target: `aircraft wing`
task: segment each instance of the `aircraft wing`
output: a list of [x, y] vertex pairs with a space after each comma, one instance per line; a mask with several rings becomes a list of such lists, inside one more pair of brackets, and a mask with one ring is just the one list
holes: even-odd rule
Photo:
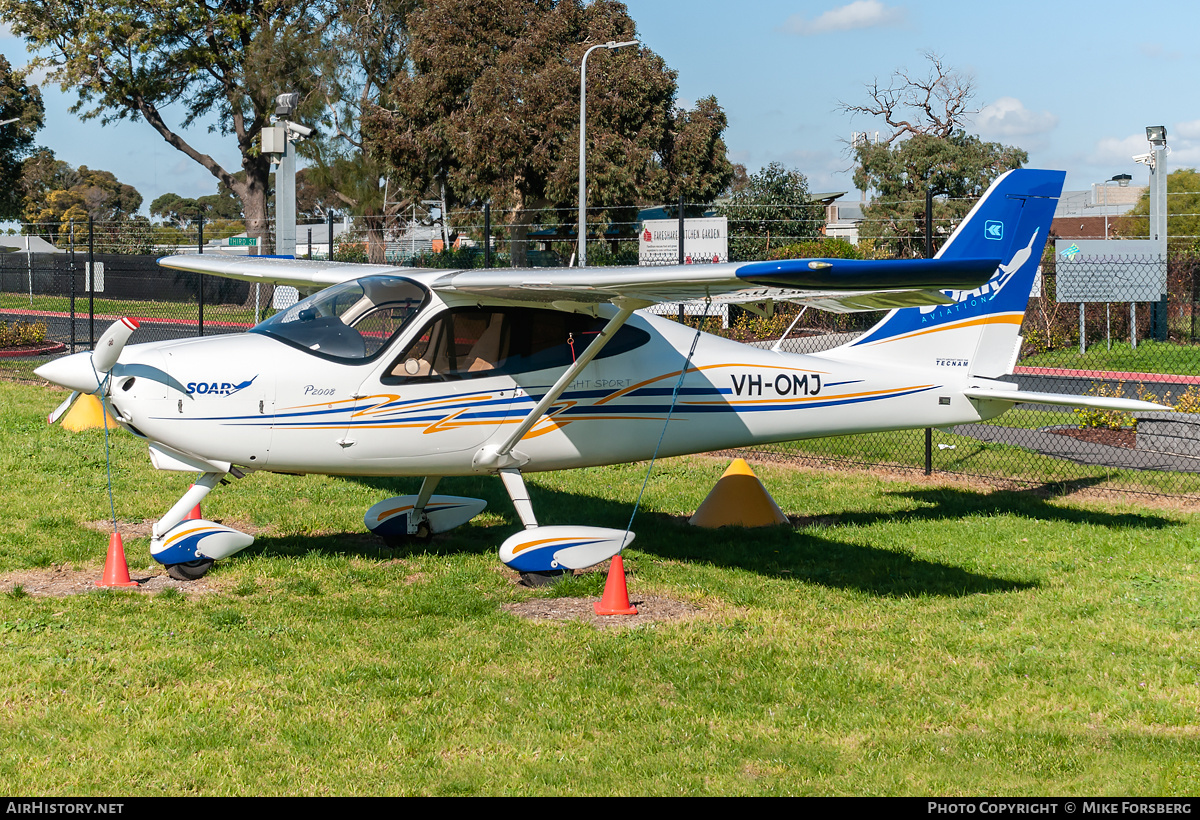
[[940, 289], [972, 289], [983, 285], [996, 270], [1000, 260], [877, 260], [803, 259], [766, 262], [576, 269], [473, 270], [447, 273], [433, 282], [433, 289], [522, 302], [566, 302], [599, 303], [625, 299], [649, 304], [711, 298], [714, 303], [756, 302], [770, 299], [800, 302], [836, 312], [889, 309], [893, 307], [952, 303]]
[[[645, 305], [710, 298], [716, 303], [758, 302], [770, 299], [799, 302], [834, 312], [881, 310], [907, 306], [953, 303], [941, 290], [969, 290], [982, 286], [998, 268], [999, 259], [846, 260], [842, 259], [802, 259], [764, 262], [578, 269], [478, 269], [446, 272], [432, 281], [433, 290], [522, 303], [551, 304], [556, 302], [594, 304], [621, 300]], [[237, 257], [208, 254], [170, 256], [158, 260], [163, 267], [258, 282], [304, 286], [325, 286], [368, 275], [385, 273], [410, 276], [419, 269], [392, 266], [261, 257]], [[438, 273], [429, 269], [420, 269], [421, 273]]]
[[162, 267], [188, 272], [201, 273], [254, 282], [302, 287], [327, 286], [369, 275], [384, 274], [412, 275], [414, 268], [402, 268], [392, 265], [380, 265], [273, 257], [251, 256], [232, 256], [216, 253], [167, 256], [157, 260]]

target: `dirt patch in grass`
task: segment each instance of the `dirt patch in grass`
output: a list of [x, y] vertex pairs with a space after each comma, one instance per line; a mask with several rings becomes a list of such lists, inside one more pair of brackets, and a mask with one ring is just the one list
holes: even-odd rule
[[[77, 569], [65, 564], [64, 565], [11, 572], [0, 576], [0, 593], [11, 593], [18, 585], [26, 595], [43, 597], [62, 597], [92, 592], [103, 589], [96, 584], [102, 579], [103, 567]], [[134, 570], [130, 572], [131, 580], [138, 583], [138, 587], [116, 588], [143, 594], [154, 594], [169, 589], [175, 589], [189, 596], [197, 596], [215, 593], [220, 591], [203, 579], [189, 582], [178, 581], [169, 577], [163, 567], [150, 570]]]
[[[117, 530], [123, 539], [137, 538], [141, 537], [150, 538], [155, 520], [145, 520], [136, 522], [117, 520]], [[256, 537], [265, 533], [267, 529], [256, 526], [245, 520], [235, 520], [221, 519], [213, 522], [225, 525]], [[95, 531], [112, 534], [113, 528], [111, 520], [105, 519], [95, 521], [85, 522], [84, 526]]]
[[[18, 586], [30, 596], [60, 597], [86, 593], [103, 589], [97, 584], [103, 578], [103, 565], [77, 568], [64, 564], [47, 567], [11, 572], [0, 576], [0, 594], [10, 593]], [[154, 594], [169, 589], [175, 589], [189, 596], [199, 596], [222, 592], [220, 588], [203, 578], [195, 581], [179, 581], [168, 576], [165, 567], [155, 565], [151, 568], [129, 568], [130, 580], [138, 583], [137, 587], [114, 587], [144, 594]], [[117, 530], [125, 541], [135, 538], [151, 538], [154, 521], [148, 520], [135, 522], [117, 520]], [[113, 529], [111, 520], [87, 521], [84, 526], [97, 532], [111, 533]], [[238, 521], [238, 528], [256, 535], [259, 529]]]
[[1070, 437], [1079, 440], [1109, 446], [1136, 449], [1136, 431], [1132, 428], [1111, 429], [1105, 428], [1061, 428], [1046, 431], [1059, 435]]
[[566, 622], [580, 621], [601, 629], [638, 627], [653, 623], [686, 621], [699, 615], [702, 611], [692, 604], [654, 595], [630, 596], [630, 602], [639, 612], [635, 615], [617, 615], [603, 616], [597, 615], [593, 605], [598, 602], [596, 598], [563, 598], [537, 599], [503, 605], [502, 609], [529, 620]]

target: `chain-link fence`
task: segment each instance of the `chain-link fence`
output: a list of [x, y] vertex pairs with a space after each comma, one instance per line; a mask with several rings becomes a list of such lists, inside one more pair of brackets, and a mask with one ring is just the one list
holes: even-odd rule
[[[1200, 298], [1200, 266], [1192, 255], [1182, 254], [1166, 259], [1167, 296], [1151, 303], [1070, 303], [1057, 301], [1060, 273], [1053, 258], [1046, 259], [1024, 318], [1021, 356], [1008, 379], [1028, 391], [1140, 398], [1174, 406], [1178, 412], [1140, 415], [1069, 409], [1047, 405], [1019, 405], [991, 422], [944, 429], [902, 431], [794, 442], [757, 448], [757, 452], [783, 459], [810, 463], [897, 468], [982, 476], [1029, 485], [1061, 484], [1127, 492], [1200, 496], [1200, 348], [1197, 344], [1197, 302]], [[856, 332], [831, 326], [830, 317], [817, 313], [809, 323], [809, 311], [783, 347], [797, 353], [816, 352], [854, 339]], [[1163, 260], [1109, 260], [1105, 267], [1133, 285], [1162, 279]]]
[[[1167, 296], [1157, 302], [1059, 302], [1062, 274], [1052, 257], [1047, 257], [1024, 319], [1022, 353], [1011, 379], [1024, 389], [1078, 394], [1099, 393], [1157, 400], [1185, 411], [1163, 423], [1159, 420], [1023, 405], [986, 424], [801, 441], [757, 449], [760, 454], [812, 463], [943, 471], [1032, 484], [1070, 483], [1124, 491], [1200, 496], [1200, 448], [1192, 445], [1192, 410], [1200, 409], [1200, 319], [1200, 264], [1193, 254], [1179, 253], [1166, 260]], [[44, 322], [50, 338], [72, 349], [87, 349], [108, 324], [125, 314], [140, 319], [139, 342], [241, 331], [272, 312], [273, 288], [158, 267], [158, 256], [197, 248], [200, 236], [176, 234], [172, 242], [155, 242], [151, 254], [131, 255], [100, 251], [106, 245], [77, 234], [74, 251], [0, 253], [0, 321]], [[784, 349], [805, 354], [844, 343], [871, 326], [882, 314], [831, 314], [810, 310], [789, 330], [799, 310], [791, 305], [776, 305], [749, 312], [739, 307], [709, 309], [705, 328], [746, 342], [773, 340], [788, 332]], [[408, 254], [396, 263], [462, 267], [511, 262], [506, 228], [493, 229], [491, 249], [483, 245], [483, 213], [473, 240], [474, 223], [461, 218], [445, 236], [450, 248]], [[564, 225], [545, 221], [527, 237], [526, 264], [569, 262], [576, 244]], [[588, 265], [637, 264], [636, 236], [618, 236], [588, 243]], [[1112, 277], [1133, 283], [1162, 275], [1162, 260], [1112, 261]], [[366, 257], [362, 233], [343, 231], [333, 245], [334, 258]], [[666, 305], [654, 311], [694, 326], [707, 311], [703, 305]], [[303, 250], [318, 258], [329, 253], [315, 242]]]
[[89, 349], [110, 323], [126, 315], [141, 321], [138, 341], [152, 341], [240, 331], [252, 326], [269, 309], [273, 288], [227, 279], [168, 270], [156, 264], [158, 257], [109, 254], [31, 253], [0, 254], [0, 322], [45, 325], [47, 341], [64, 345], [69, 351]]

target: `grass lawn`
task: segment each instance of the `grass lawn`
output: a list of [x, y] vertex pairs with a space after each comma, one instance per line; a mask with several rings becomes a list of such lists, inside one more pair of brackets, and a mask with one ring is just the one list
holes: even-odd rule
[[[580, 622], [531, 622], [506, 612], [504, 604], [562, 595], [600, 597], [604, 576], [594, 572], [545, 591], [517, 587], [494, 553], [518, 524], [495, 478], [445, 479], [439, 491], [487, 498], [490, 508], [472, 523], [415, 549], [388, 550], [363, 531], [362, 512], [381, 497], [416, 490], [416, 481], [255, 475], [216, 490], [204, 503], [205, 516], [259, 529], [257, 542], [207, 575], [214, 594], [103, 592], [47, 599], [16, 588], [0, 595], [1, 791], [51, 795], [464, 794], [1194, 795], [1200, 778], [1200, 595], [1200, 518], [1187, 507], [988, 490], [983, 485], [755, 465], [783, 510], [802, 519], [796, 527], [699, 531], [684, 523], [725, 468], [725, 461], [695, 456], [657, 464], [625, 555], [631, 598], [662, 596], [700, 608], [691, 619], [601, 630]], [[100, 568], [108, 538], [83, 525], [108, 516], [102, 432], [68, 433], [43, 421], [63, 392], [0, 381], [5, 534], [0, 539], [0, 575], [66, 565]], [[542, 522], [624, 527], [647, 465], [637, 464], [530, 476], [531, 495]], [[155, 519], [180, 495], [190, 477], [151, 470], [144, 448], [126, 434], [112, 436], [116, 511], [121, 520]], [[135, 576], [151, 564], [146, 539], [129, 539], [124, 547]]]
[[1128, 341], [1114, 341], [1110, 350], [1103, 339], [1088, 347], [1085, 353], [1081, 355], [1076, 347], [1058, 349], [1022, 358], [1018, 364], [1027, 367], [1036, 367], [1184, 375], [1200, 375], [1200, 347], [1148, 340], [1139, 341], [1135, 350]]
[[[1041, 454], [1019, 446], [981, 441], [971, 437], [934, 429], [932, 463], [934, 471], [992, 479], [999, 482], [1019, 482], [1030, 485], [1059, 485], [1120, 493], [1162, 494], [1200, 498], [1200, 475], [1193, 473], [1124, 469], [1074, 462]], [[754, 448], [766, 456], [787, 461], [871, 466], [882, 465], [923, 471], [925, 460], [924, 430], [907, 430], [890, 432], [804, 440]], [[1077, 426], [1080, 418], [1068, 409], [1060, 412], [1013, 409], [988, 424], [1024, 429], [1035, 429], [1046, 426]]]
[[[197, 303], [118, 300], [95, 298], [94, 307], [97, 316], [116, 317], [127, 316], [140, 319], [196, 320], [198, 308]], [[58, 313], [67, 313], [70, 309], [70, 297], [35, 294], [1, 293], [0, 298], [0, 312], [8, 311], [12, 312], [31, 311]], [[226, 322], [249, 326], [255, 324], [253, 305], [246, 307], [239, 305], [205, 304], [205, 322]], [[86, 294], [76, 297], [75, 310], [77, 315], [86, 317], [88, 313], [88, 298]], [[264, 315], [271, 313], [268, 299], [264, 299]]]

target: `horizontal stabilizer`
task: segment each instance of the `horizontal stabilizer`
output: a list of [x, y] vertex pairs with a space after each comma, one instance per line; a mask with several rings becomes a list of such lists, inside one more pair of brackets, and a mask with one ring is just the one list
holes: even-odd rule
[[1150, 402], [1126, 398], [1068, 394], [1046, 393], [1033, 391], [1005, 390], [973, 387], [963, 390], [964, 395], [971, 399], [1012, 403], [1025, 403], [1075, 407], [1083, 407], [1124, 412], [1139, 412], [1170, 411], [1170, 407]]

